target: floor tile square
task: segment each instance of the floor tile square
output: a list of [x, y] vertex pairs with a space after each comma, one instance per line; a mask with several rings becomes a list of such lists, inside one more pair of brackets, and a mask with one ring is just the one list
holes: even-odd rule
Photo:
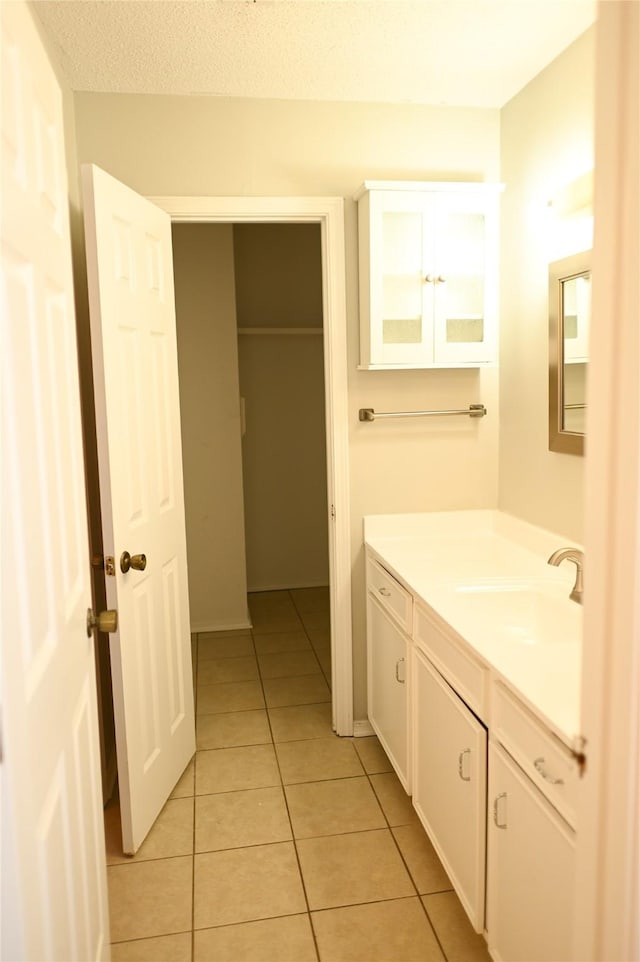
[[197, 796], [195, 808], [195, 849], [197, 853], [287, 841], [292, 837], [282, 787], [271, 787], [208, 795]]
[[227, 962], [239, 960], [243, 962], [316, 962], [317, 958], [309, 917], [305, 914], [249, 922], [196, 931], [194, 941], [194, 962]]
[[287, 786], [285, 790], [295, 838], [306, 838], [324, 835], [332, 836], [341, 833], [358, 832], [387, 827], [384, 816], [366, 777], [356, 777], [336, 780], [303, 783]]
[[295, 741], [299, 740], [326, 737], [333, 734], [331, 726], [332, 708], [331, 703], [324, 703], [311, 705], [268, 709], [273, 733], [273, 742]]
[[300, 616], [306, 631], [319, 629], [327, 631], [330, 627], [330, 614], [328, 610], [319, 610], [317, 611], [307, 611], [301, 612]]
[[483, 936], [475, 932], [454, 891], [423, 896], [422, 899], [437, 936], [449, 960], [463, 959], [467, 962], [492, 962]]
[[259, 634], [255, 636], [255, 648], [258, 655], [292, 651], [311, 650], [311, 645], [305, 633], [301, 631], [295, 631], [291, 632], [276, 632], [269, 634]]
[[107, 865], [124, 864], [184, 855], [191, 855], [193, 851], [193, 797], [168, 799], [135, 856], [123, 855], [119, 801], [109, 802], [105, 809], [104, 816]]
[[270, 744], [264, 744], [196, 752], [196, 774], [195, 789], [197, 795], [275, 786], [280, 785], [280, 777], [274, 747]]
[[322, 674], [289, 678], [266, 678], [263, 683], [267, 707], [279, 707], [318, 703], [331, 701], [331, 692]]
[[116, 943], [111, 945], [111, 962], [191, 962], [192, 933], [190, 932], [132, 941]]
[[195, 856], [194, 897], [194, 926], [197, 929], [306, 912], [305, 898], [293, 843], [286, 842], [203, 854]]
[[110, 866], [107, 870], [111, 940], [115, 942], [133, 940], [191, 930], [193, 857], [189, 856], [130, 863]]
[[362, 766], [351, 741], [334, 736], [327, 738], [294, 742], [284, 742], [277, 745], [276, 750], [284, 785], [350, 777], [364, 774]]
[[353, 904], [414, 896], [415, 890], [388, 829], [298, 840], [297, 847], [310, 909], [314, 910]]
[[379, 802], [391, 827], [392, 826], [411, 824], [420, 824], [410, 797], [406, 793], [395, 772], [370, 775], [370, 780]]
[[228, 682], [240, 682], [250, 680], [257, 680], [259, 676], [255, 655], [245, 657], [223, 658], [217, 657], [208, 659], [201, 662], [198, 667], [197, 678], [198, 687], [205, 685], [218, 684]]
[[289, 589], [289, 593], [296, 608], [299, 612], [316, 611], [329, 611], [330, 602], [329, 585], [324, 585], [305, 588], [297, 588]]
[[264, 699], [261, 684], [258, 680], [198, 686], [197, 697], [197, 714], [216, 714], [250, 710], [264, 708]]
[[199, 715], [196, 720], [196, 737], [198, 749], [210, 749], [270, 743], [271, 735], [266, 710], [257, 710], [215, 715]]
[[194, 793], [194, 783], [195, 759], [192, 758], [173, 790], [169, 798], [176, 798], [192, 796]]
[[307, 651], [293, 651], [273, 653], [261, 653], [257, 655], [260, 667], [260, 673], [263, 679], [286, 678], [308, 675], [320, 674], [320, 667], [318, 661], [312, 650]]
[[446, 962], [423, 910], [419, 900], [415, 897], [332, 909], [313, 913], [312, 921], [322, 962], [402, 962]]
[[377, 737], [373, 736], [353, 738], [353, 743], [356, 750], [365, 769], [368, 774], [373, 774], [393, 771], [393, 767], [382, 747]]
[[248, 657], [254, 654], [253, 642], [250, 631], [245, 631], [229, 633], [218, 632], [199, 635], [198, 656], [198, 664], [213, 658], [238, 657]]
[[419, 894], [424, 894], [451, 890], [451, 883], [430, 840], [421, 825], [411, 824], [392, 828], [392, 832], [400, 849]]

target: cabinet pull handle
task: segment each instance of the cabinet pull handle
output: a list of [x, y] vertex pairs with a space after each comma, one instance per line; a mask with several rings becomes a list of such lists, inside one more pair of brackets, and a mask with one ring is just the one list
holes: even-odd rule
[[435, 277], [431, 274], [427, 274], [424, 279], [425, 283], [430, 283], [428, 284], [434, 283]]
[[446, 277], [441, 274], [435, 278], [435, 283], [438, 284], [445, 283], [446, 281]]
[[494, 823], [498, 829], [507, 829], [507, 824], [506, 817], [504, 823], [501, 823], [498, 818], [498, 807], [500, 800], [507, 798], [507, 792], [503, 792], [498, 794], [494, 800], [493, 807], [493, 817]]
[[391, 596], [391, 592], [388, 588], [384, 587], [379, 587], [378, 592], [384, 597], [389, 597]]
[[544, 757], [540, 757], [534, 760], [534, 767], [542, 777], [552, 785], [564, 785], [564, 780], [561, 778], [555, 778], [545, 770], [545, 761]]
[[399, 678], [399, 666], [405, 662], [405, 658], [403, 657], [396, 661], [395, 672], [396, 681], [401, 684], [405, 684], [405, 678]]
[[466, 756], [470, 757], [471, 753], [471, 748], [467, 748], [461, 752], [460, 751], [458, 762], [458, 772], [460, 779], [466, 782], [471, 782], [471, 775], [466, 776], [463, 774], [464, 760]]

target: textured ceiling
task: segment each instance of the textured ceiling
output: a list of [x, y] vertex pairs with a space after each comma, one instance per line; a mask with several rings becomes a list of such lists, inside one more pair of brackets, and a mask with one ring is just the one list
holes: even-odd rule
[[318, 0], [99, 0], [37, 0], [33, 7], [61, 53], [61, 61], [74, 90], [131, 93], [194, 94], [235, 97], [443, 104], [499, 108], [595, 21], [596, 0]]

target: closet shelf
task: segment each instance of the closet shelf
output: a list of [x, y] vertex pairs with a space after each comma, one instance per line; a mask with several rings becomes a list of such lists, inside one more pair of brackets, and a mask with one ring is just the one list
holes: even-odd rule
[[322, 327], [246, 327], [237, 327], [238, 336], [245, 335], [271, 336], [288, 335], [299, 336], [318, 335], [322, 335], [323, 331]]

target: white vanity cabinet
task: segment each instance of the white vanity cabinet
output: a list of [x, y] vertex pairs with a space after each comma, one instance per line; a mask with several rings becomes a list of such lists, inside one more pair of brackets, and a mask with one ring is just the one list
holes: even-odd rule
[[489, 787], [487, 887], [487, 926], [489, 951], [495, 962], [565, 962], [572, 959], [573, 904], [575, 861], [575, 833], [501, 746], [492, 742], [489, 749]]
[[358, 192], [361, 369], [476, 366], [496, 360], [498, 300], [497, 269], [498, 241], [498, 200], [500, 184], [367, 181]]
[[486, 804], [487, 731], [424, 655], [417, 647], [413, 652], [412, 683], [413, 725], [413, 804], [476, 931], [483, 932], [485, 912]]
[[408, 635], [411, 628], [412, 596], [384, 569], [373, 558], [367, 560], [367, 656], [368, 712], [370, 722], [407, 793], [411, 793], [409, 708], [410, 658], [410, 643]]

